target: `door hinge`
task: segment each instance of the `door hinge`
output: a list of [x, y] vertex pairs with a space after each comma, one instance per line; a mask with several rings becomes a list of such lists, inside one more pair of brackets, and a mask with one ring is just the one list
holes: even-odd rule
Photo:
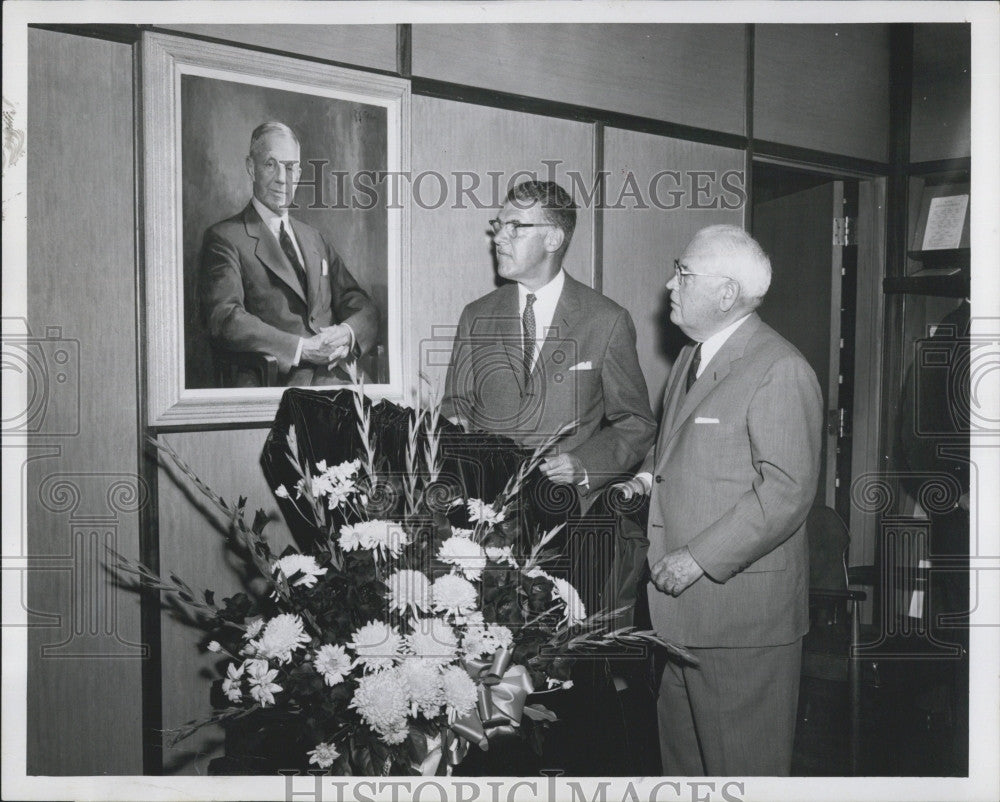
[[833, 245], [838, 246], [846, 246], [854, 244], [855, 235], [854, 230], [855, 221], [850, 217], [833, 217]]
[[827, 411], [826, 431], [828, 436], [842, 438], [851, 434], [849, 424], [847, 420], [845, 409], [841, 408]]

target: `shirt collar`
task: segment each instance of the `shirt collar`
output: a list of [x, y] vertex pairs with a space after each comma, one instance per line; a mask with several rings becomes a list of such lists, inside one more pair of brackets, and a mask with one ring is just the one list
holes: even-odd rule
[[749, 318], [752, 313], [747, 314], [730, 324], [725, 328], [709, 337], [701, 343], [700, 364], [698, 374], [699, 376], [710, 361], [737, 329], [741, 325]]
[[[554, 277], [545, 285], [531, 293], [535, 295], [536, 303], [549, 304], [554, 306], [560, 295], [564, 285], [565, 275], [561, 267]], [[526, 298], [530, 291], [518, 282], [519, 309], [523, 310], [526, 304]]]
[[281, 223], [284, 222], [287, 224], [288, 218], [287, 210], [282, 216], [276, 213], [262, 203], [254, 196], [251, 202], [262, 220], [277, 238], [279, 232]]

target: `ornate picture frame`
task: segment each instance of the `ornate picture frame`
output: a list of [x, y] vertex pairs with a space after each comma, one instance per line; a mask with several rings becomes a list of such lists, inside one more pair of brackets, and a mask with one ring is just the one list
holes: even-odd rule
[[[275, 374], [273, 359], [256, 366], [259, 354], [249, 352], [251, 366], [261, 378], [260, 387], [228, 384], [203, 311], [198, 277], [204, 231], [221, 221], [251, 214], [252, 189], [247, 163], [251, 132], [263, 122], [277, 121], [289, 125], [301, 145], [302, 174], [290, 213], [291, 223], [313, 229], [376, 305], [380, 320], [376, 344], [358, 362], [368, 395], [402, 401], [405, 388], [411, 386], [408, 325], [409, 208], [381, 188], [409, 170], [410, 84], [398, 78], [231, 46], [148, 32], [142, 40], [143, 197], [145, 326], [148, 421], [151, 427], [264, 422], [272, 419], [284, 388], [302, 385]], [[346, 381], [346, 373], [340, 368], [332, 373]], [[331, 269], [323, 258], [323, 277]]]

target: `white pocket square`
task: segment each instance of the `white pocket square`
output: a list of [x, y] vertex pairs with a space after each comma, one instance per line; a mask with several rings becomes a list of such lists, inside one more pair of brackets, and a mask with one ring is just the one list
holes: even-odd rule
[[569, 372], [570, 371], [592, 370], [592, 365], [591, 361], [585, 361], [576, 364], [569, 368]]
[[694, 423], [697, 424], [719, 424], [720, 422], [719, 418], [701, 417], [696, 417]]

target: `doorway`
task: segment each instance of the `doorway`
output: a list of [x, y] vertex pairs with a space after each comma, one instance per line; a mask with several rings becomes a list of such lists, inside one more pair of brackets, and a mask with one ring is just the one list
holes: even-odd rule
[[754, 161], [752, 177], [752, 232], [772, 261], [772, 284], [758, 312], [763, 320], [796, 346], [814, 369], [822, 391], [825, 413], [820, 472], [816, 502], [835, 508], [845, 521], [850, 520], [850, 501], [854, 386], [856, 285], [858, 261], [857, 239], [854, 234], [858, 217], [859, 180], [784, 164]]

